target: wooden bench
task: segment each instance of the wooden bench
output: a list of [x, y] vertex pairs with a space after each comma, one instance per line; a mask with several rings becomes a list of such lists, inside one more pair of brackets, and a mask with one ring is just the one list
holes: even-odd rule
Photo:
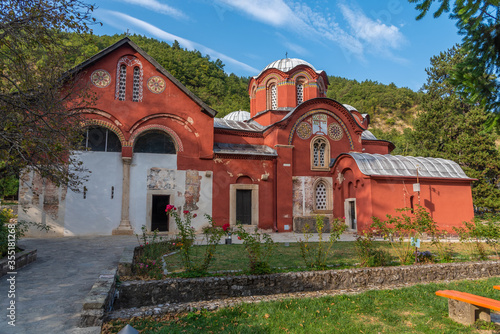
[[[448, 303], [450, 318], [457, 322], [468, 325], [475, 323], [475, 321], [479, 319], [487, 321], [491, 321], [490, 310], [500, 311], [500, 301], [459, 291], [449, 290], [441, 290], [436, 292], [436, 295], [449, 298]], [[495, 288], [500, 290], [500, 286], [496, 286]]]

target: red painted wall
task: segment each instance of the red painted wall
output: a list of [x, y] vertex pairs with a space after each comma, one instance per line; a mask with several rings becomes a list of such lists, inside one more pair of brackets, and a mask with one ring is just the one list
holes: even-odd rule
[[[418, 194], [413, 192], [413, 185], [416, 181], [416, 177], [395, 177], [367, 176], [361, 173], [354, 160], [349, 156], [343, 156], [336, 164], [333, 169], [334, 185], [334, 216], [345, 216], [344, 207], [344, 201], [347, 197], [350, 181], [353, 185], [351, 197], [356, 198], [358, 231], [368, 228], [372, 222], [373, 216], [386, 220], [386, 214], [397, 215], [396, 209], [410, 206], [410, 197], [414, 195], [414, 205], [418, 204]], [[437, 178], [421, 178], [418, 179], [421, 185], [420, 200], [421, 205], [431, 213], [431, 217], [438, 223], [441, 229], [454, 233], [453, 228], [461, 226], [463, 221], [470, 221], [474, 217], [470, 180], [464, 180]], [[337, 178], [340, 171], [344, 178], [340, 184]]]
[[[185, 169], [211, 170], [212, 161], [204, 159], [211, 159], [213, 150], [213, 118], [202, 112], [200, 106], [131, 47], [124, 45], [86, 68], [82, 74], [83, 80], [87, 80], [91, 89], [96, 95], [96, 100], [93, 110], [83, 111], [88, 118], [104, 120], [118, 127], [127, 141], [136, 133], [148, 126], [155, 125], [163, 125], [173, 130], [180, 137], [184, 150], [178, 153], [178, 169]], [[143, 97], [142, 102], [132, 102], [133, 66], [127, 66], [126, 101], [115, 100], [117, 63], [124, 56], [135, 56], [141, 61], [143, 69]], [[111, 76], [111, 82], [106, 88], [99, 88], [90, 83], [90, 76], [97, 69], [106, 70]], [[167, 84], [165, 90], [159, 94], [152, 93], [147, 87], [147, 80], [153, 76], [161, 76]], [[130, 156], [132, 150], [122, 143], [124, 156]]]
[[[232, 157], [218, 157], [214, 159], [213, 192], [213, 218], [219, 226], [229, 222], [230, 212], [230, 184], [237, 184], [239, 177], [246, 176], [252, 179], [252, 184], [258, 184], [259, 188], [259, 227], [265, 229], [272, 229], [274, 220], [274, 184], [275, 180], [273, 171], [274, 167], [274, 162], [270, 160], [240, 159]], [[269, 178], [265, 181], [260, 178], [265, 173], [269, 174]]]

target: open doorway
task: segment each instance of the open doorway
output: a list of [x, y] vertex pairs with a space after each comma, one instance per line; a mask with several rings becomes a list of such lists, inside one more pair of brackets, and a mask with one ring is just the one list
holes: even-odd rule
[[357, 231], [357, 225], [356, 204], [356, 199], [354, 198], [350, 198], [345, 200], [344, 206], [344, 210], [346, 219], [346, 223], [348, 227], [349, 230], [353, 231]]
[[166, 214], [165, 210], [166, 206], [170, 203], [170, 195], [152, 195], [152, 201], [151, 224], [151, 231], [157, 230], [160, 232], [169, 232], [169, 215]]

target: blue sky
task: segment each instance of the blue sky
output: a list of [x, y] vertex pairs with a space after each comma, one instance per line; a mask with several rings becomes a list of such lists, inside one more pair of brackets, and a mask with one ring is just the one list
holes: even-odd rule
[[369, 1], [355, 0], [289, 0], [95, 0], [97, 8], [94, 12], [96, 19], [103, 23], [103, 27], [93, 26], [94, 33], [98, 35], [128, 32], [149, 36], [171, 43], [177, 39], [183, 48], [196, 49], [214, 59], [222, 59], [226, 72], [242, 76], [256, 76], [268, 63], [285, 57], [305, 59], [318, 70], [325, 70], [328, 75], [334, 75], [361, 81], [368, 79], [387, 84], [392, 82], [399, 86], [418, 90], [426, 80], [425, 68], [430, 66], [429, 58], [461, 41], [453, 21], [444, 15], [436, 20], [430, 15], [416, 22], [417, 10], [405, 0]]

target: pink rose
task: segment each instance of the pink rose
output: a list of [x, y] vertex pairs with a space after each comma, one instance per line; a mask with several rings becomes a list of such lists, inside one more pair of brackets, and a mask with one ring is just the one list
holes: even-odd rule
[[223, 231], [227, 231], [229, 229], [230, 225], [231, 224], [227, 223], [222, 226]]
[[175, 211], [175, 207], [172, 205], [168, 204], [166, 207], [165, 213], [166, 212], [168, 212], [172, 210], [173, 208]]
[[189, 211], [188, 210], [184, 210], [183, 213], [183, 214], [187, 215], [185, 214], [189, 214]]

